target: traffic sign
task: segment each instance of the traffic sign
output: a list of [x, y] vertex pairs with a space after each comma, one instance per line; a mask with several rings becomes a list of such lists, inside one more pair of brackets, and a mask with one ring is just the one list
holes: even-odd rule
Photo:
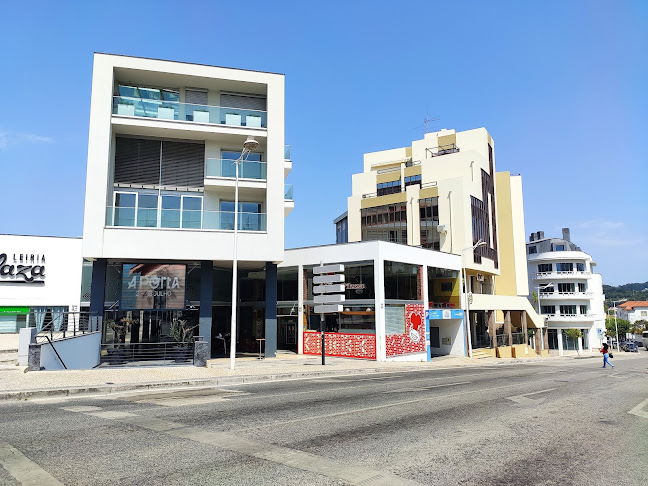
[[319, 314], [332, 313], [342, 312], [343, 310], [343, 305], [338, 305], [332, 304], [330, 305], [323, 305], [315, 306], [314, 308], [314, 312]]
[[334, 264], [332, 265], [326, 265], [318, 266], [313, 268], [313, 274], [318, 275], [332, 273], [340, 273], [344, 272], [344, 265], [340, 264]]
[[345, 294], [325, 294], [323, 295], [318, 295], [314, 296], [314, 302], [317, 304], [340, 303], [345, 301]]
[[332, 275], [322, 275], [313, 277], [313, 284], [329, 284], [344, 283], [345, 279], [343, 274], [334, 274]]
[[334, 293], [345, 292], [345, 284], [332, 284], [330, 285], [321, 285], [313, 287], [313, 294]]

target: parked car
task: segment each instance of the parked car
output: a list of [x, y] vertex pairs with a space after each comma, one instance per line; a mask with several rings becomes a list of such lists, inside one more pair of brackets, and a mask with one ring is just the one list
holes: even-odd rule
[[622, 349], [627, 352], [638, 352], [638, 348], [635, 342], [633, 341], [626, 341], [626, 342], [622, 344]]

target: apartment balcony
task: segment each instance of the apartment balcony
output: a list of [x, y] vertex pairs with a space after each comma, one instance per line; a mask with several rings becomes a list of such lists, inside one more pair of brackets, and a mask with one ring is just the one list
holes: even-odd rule
[[542, 280], [578, 278], [586, 278], [590, 276], [592, 272], [586, 271], [554, 271], [550, 272], [538, 272], [532, 275], [533, 280]]
[[289, 145], [285, 145], [284, 154], [284, 179], [287, 177], [290, 172], [292, 168], [291, 151], [291, 146]]
[[207, 105], [200, 105], [168, 101], [119, 96], [113, 96], [113, 115], [132, 117], [150, 118], [201, 124], [262, 129], [267, 128], [267, 112], [255, 110]]
[[591, 321], [596, 319], [597, 315], [593, 313], [586, 314], [543, 314], [549, 322], [562, 323], [576, 322], [585, 321]]
[[454, 142], [450, 144], [444, 145], [432, 148], [425, 148], [426, 156], [435, 157], [453, 153], [459, 152], [459, 149]]
[[[228, 159], [221, 159], [207, 158], [205, 168], [205, 177], [227, 178], [236, 179], [236, 161]], [[243, 161], [239, 165], [239, 179], [248, 179], [258, 181], [266, 181], [267, 173], [267, 162]]]
[[588, 300], [592, 298], [594, 292], [581, 292], [576, 291], [572, 292], [540, 292], [539, 297], [541, 299], [571, 300], [577, 299]]
[[[155, 228], [180, 231], [193, 230], [217, 230], [234, 231], [234, 212], [220, 211], [190, 210], [120, 207], [108, 206], [106, 213], [106, 227], [141, 228]], [[238, 229], [241, 231], [266, 232], [266, 213], [250, 213], [238, 212]]]
[[284, 199], [284, 216], [286, 216], [294, 209], [293, 188], [293, 184], [286, 184], [284, 194], [285, 194]]

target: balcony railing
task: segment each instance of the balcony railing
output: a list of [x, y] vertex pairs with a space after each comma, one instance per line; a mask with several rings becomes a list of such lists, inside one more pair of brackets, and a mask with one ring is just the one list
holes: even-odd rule
[[284, 152], [284, 159], [287, 160], [291, 160], [291, 146], [289, 145], [285, 145]]
[[428, 156], [433, 157], [459, 152], [459, 149], [454, 142], [450, 144], [444, 145], [432, 148], [426, 148], [426, 157]]
[[291, 184], [286, 184], [285, 187], [285, 200], [289, 200], [292, 201], [293, 199], [293, 185]]
[[[236, 161], [225, 159], [215, 159], [209, 158], [206, 160], [205, 177], [211, 177], [236, 178]], [[241, 161], [239, 168], [239, 179], [246, 179], [266, 180], [267, 168], [266, 162], [246, 161]]]
[[[163, 228], [183, 230], [234, 230], [234, 212], [218, 211], [185, 210], [171, 209], [120, 207], [108, 206], [106, 213], [106, 226], [112, 227], [149, 228]], [[242, 231], [266, 231], [266, 213], [252, 213], [238, 212], [238, 229]]]
[[572, 278], [577, 278], [581, 276], [586, 276], [592, 273], [588, 271], [581, 271], [575, 270], [573, 271], [560, 271], [542, 272], [538, 272], [532, 275], [534, 279], [559, 278], [569, 277]]
[[242, 126], [250, 128], [266, 128], [267, 118], [267, 112], [263, 111], [207, 105], [202, 105], [129, 97], [114, 96], [113, 101], [113, 114], [119, 115], [183, 121], [232, 126]]

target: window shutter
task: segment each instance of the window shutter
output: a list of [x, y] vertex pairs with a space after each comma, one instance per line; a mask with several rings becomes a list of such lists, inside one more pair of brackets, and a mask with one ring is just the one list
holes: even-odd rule
[[114, 183], [144, 184], [159, 185], [160, 145], [160, 141], [117, 137], [116, 142]]
[[266, 97], [260, 97], [226, 93], [221, 93], [220, 98], [220, 103], [221, 107], [253, 110], [266, 111]]
[[175, 142], [164, 141], [162, 144], [162, 166], [161, 181], [163, 186], [198, 187], [203, 187], [204, 183], [204, 167], [205, 149], [204, 144], [195, 143]]
[[185, 103], [189, 104], [202, 105], [208, 105], [208, 94], [206, 90], [185, 88]]

